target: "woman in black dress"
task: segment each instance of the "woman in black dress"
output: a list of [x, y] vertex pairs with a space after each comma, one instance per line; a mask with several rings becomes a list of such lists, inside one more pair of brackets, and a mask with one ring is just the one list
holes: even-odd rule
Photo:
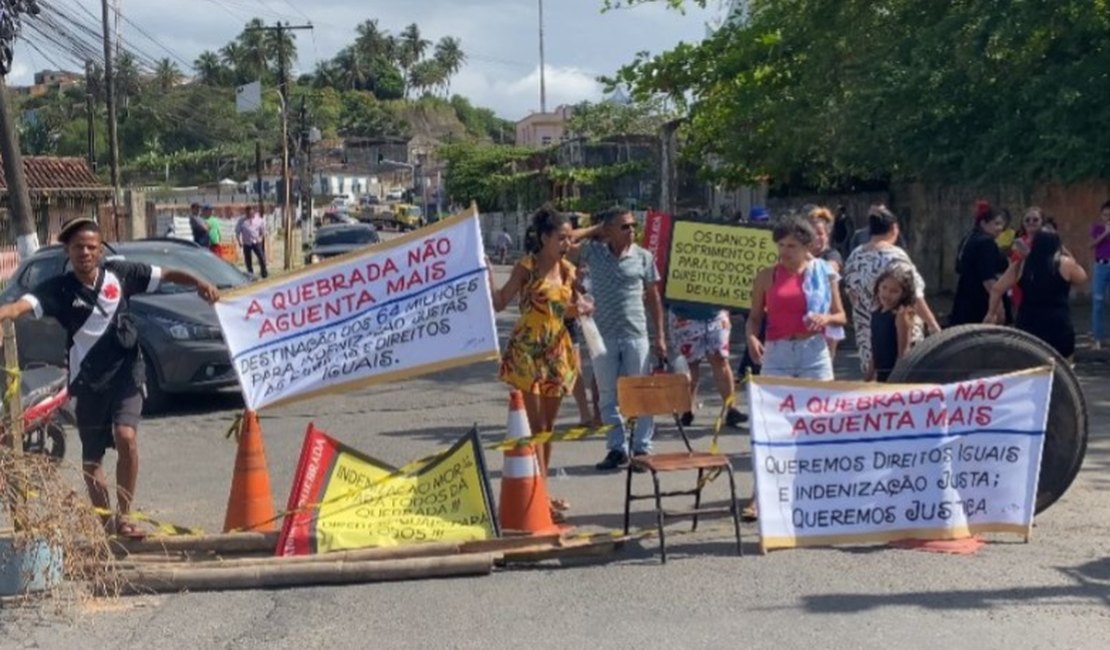
[[1033, 335], [1055, 348], [1064, 357], [1070, 359], [1075, 349], [1075, 335], [1070, 311], [1069, 298], [1071, 286], [1081, 284], [1087, 280], [1087, 272], [1062, 247], [1059, 234], [1043, 229], [1035, 235], [1029, 255], [1017, 263], [1011, 264], [1004, 275], [992, 286], [989, 313], [985, 322], [999, 323], [1003, 320], [1002, 298], [1015, 285], [1020, 287], [1023, 295], [1022, 304], [1016, 318], [1016, 327]]
[[995, 214], [989, 203], [981, 201], [976, 204], [975, 228], [964, 240], [957, 258], [956, 268], [959, 278], [952, 311], [949, 317], [949, 326], [983, 322], [987, 314], [992, 287], [1007, 267], [1006, 259], [995, 241], [1005, 225], [1003, 216]]

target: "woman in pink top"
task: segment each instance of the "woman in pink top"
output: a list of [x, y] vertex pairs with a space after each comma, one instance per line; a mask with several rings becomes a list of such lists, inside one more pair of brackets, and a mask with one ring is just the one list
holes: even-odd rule
[[[815, 236], [811, 225], [803, 219], [794, 218], [775, 225], [772, 235], [780, 253], [778, 263], [759, 272], [754, 281], [751, 312], [746, 325], [749, 347], [754, 362], [762, 365], [762, 374], [817, 380], [833, 380], [831, 357], [824, 336], [826, 327], [847, 324], [839, 291], [834, 290], [839, 275], [823, 260], [811, 257], [809, 248]], [[765, 317], [767, 321], [766, 343], [761, 343], [758, 335]]]

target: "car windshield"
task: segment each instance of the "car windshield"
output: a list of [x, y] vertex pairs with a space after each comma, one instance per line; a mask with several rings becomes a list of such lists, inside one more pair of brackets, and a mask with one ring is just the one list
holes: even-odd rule
[[345, 229], [325, 230], [320, 230], [317, 235], [315, 242], [317, 246], [350, 245], [358, 246], [376, 243], [378, 239], [376, 232], [368, 228], [343, 228]]
[[[189, 272], [206, 280], [222, 290], [230, 289], [246, 284], [251, 280], [250, 276], [204, 249], [173, 244], [160, 248], [125, 249], [114, 254], [108, 251], [106, 259], [121, 259]], [[162, 283], [157, 293], [176, 293], [194, 290], [189, 287], [173, 283]]]

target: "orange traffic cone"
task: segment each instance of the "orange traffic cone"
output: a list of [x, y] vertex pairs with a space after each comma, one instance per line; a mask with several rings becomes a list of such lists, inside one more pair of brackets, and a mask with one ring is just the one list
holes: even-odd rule
[[[502, 529], [506, 531], [531, 534], [549, 534], [562, 530], [552, 520], [549, 499], [545, 483], [534, 447], [530, 444], [515, 447], [505, 451], [501, 483], [501, 491], [499, 516]], [[524, 408], [522, 392], [514, 389], [510, 395], [507, 436], [510, 440], [531, 439], [531, 433]]]
[[224, 532], [243, 531], [272, 532], [276, 529], [275, 512], [260, 426], [257, 414], [249, 410], [244, 412], [233, 476], [224, 525]]

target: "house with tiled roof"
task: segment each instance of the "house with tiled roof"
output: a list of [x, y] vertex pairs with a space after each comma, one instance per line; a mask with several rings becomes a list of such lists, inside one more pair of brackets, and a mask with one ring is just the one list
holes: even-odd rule
[[[53, 242], [62, 223], [81, 215], [100, 219], [102, 207], [110, 203], [113, 189], [99, 179], [85, 159], [77, 157], [26, 156], [22, 158], [40, 242], [45, 243]], [[14, 227], [8, 215], [8, 192], [3, 170], [3, 163], [0, 159], [0, 206], [3, 210], [4, 217], [0, 222], [0, 244], [14, 243]], [[102, 224], [109, 233], [115, 232], [114, 224]]]

